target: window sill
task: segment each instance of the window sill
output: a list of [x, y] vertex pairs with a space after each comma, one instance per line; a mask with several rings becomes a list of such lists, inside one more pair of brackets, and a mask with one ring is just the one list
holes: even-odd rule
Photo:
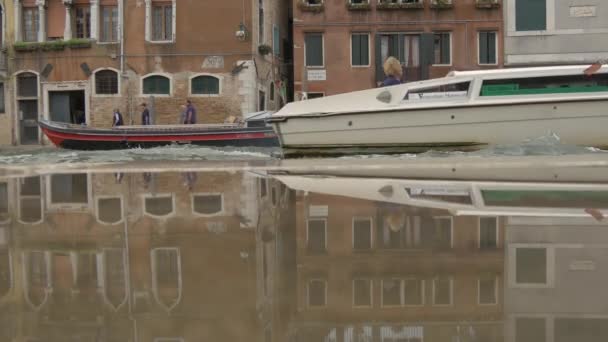
[[363, 69], [371, 67], [371, 65], [351, 65], [352, 68]]
[[174, 44], [175, 42], [175, 40], [146, 40], [146, 43], [153, 44]]
[[117, 45], [120, 43], [117, 41], [110, 41], [106, 42], [102, 41], [98, 41], [97, 44], [98, 45]]
[[452, 64], [433, 64], [430, 66], [437, 67], [452, 67]]
[[419, 9], [423, 9], [424, 5], [423, 1], [418, 3], [379, 3], [376, 5], [376, 9], [379, 10], [405, 10], [410, 9], [414, 10]]
[[220, 94], [189, 94], [190, 97], [210, 98], [211, 97], [219, 97], [222, 95]]
[[140, 97], [146, 97], [163, 98], [168, 98], [172, 97], [172, 94], [149, 94], [139, 93]]
[[93, 97], [104, 98], [115, 98], [120, 97], [123, 95], [119, 94], [92, 94]]

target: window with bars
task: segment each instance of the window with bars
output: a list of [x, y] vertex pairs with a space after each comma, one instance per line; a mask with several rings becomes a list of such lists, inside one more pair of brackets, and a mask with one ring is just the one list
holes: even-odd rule
[[447, 32], [442, 32], [440, 33], [434, 33], [434, 64], [439, 65], [451, 65], [451, 33]]
[[497, 33], [493, 31], [483, 31], [478, 33], [479, 42], [479, 64], [497, 64], [497, 57], [496, 59], [497, 52], [496, 39]]
[[143, 94], [150, 95], [170, 95], [170, 80], [168, 77], [158, 75], [150, 76], [143, 79]]
[[369, 35], [366, 33], [351, 34], [351, 40], [352, 66], [369, 66]]
[[171, 3], [164, 3], [162, 4], [155, 4], [152, 9], [152, 41], [169, 41], [173, 39], [173, 7]]
[[83, 39], [84, 38], [91, 38], [91, 17], [90, 6], [76, 6], [74, 9], [74, 21], [73, 26], [75, 29], [75, 38]]
[[204, 215], [211, 215], [220, 213], [223, 209], [223, 196], [220, 194], [209, 194], [207, 195], [197, 195], [193, 197], [193, 208], [194, 212]]
[[114, 42], [118, 40], [118, 6], [102, 6], [100, 13], [101, 18], [100, 33], [100, 40], [103, 42]]
[[39, 15], [37, 7], [27, 7], [22, 9], [22, 21], [23, 25], [22, 29], [23, 34], [22, 39], [27, 42], [32, 42], [37, 41], [37, 38], [39, 26]]
[[195, 95], [219, 95], [220, 89], [219, 79], [215, 77], [211, 76], [203, 75], [204, 76], [199, 76], [192, 79], [191, 84], [191, 93]]
[[38, 91], [38, 84], [37, 75], [32, 73], [23, 73], [18, 75], [17, 82], [17, 97], [37, 97]]
[[96, 94], [109, 95], [118, 94], [118, 73], [112, 70], [102, 70], [95, 73], [95, 90]]

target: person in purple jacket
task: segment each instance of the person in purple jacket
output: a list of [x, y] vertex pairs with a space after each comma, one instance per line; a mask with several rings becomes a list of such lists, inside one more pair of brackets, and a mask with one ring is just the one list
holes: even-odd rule
[[191, 101], [187, 99], [186, 106], [186, 112], [184, 124], [196, 124], [196, 110]]
[[403, 73], [401, 65], [399, 61], [393, 56], [388, 57], [383, 66], [384, 72], [386, 77], [382, 83], [382, 87], [401, 84], [402, 77]]

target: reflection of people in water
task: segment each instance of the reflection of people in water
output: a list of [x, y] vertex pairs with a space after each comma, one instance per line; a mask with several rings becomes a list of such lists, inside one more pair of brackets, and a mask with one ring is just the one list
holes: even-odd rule
[[124, 174], [122, 172], [118, 172], [114, 174], [115, 178], [117, 184], [120, 184], [122, 181]]
[[148, 172], [145, 172], [142, 174], [144, 185], [146, 188], [148, 187], [150, 183], [152, 178], [152, 174]]
[[187, 188], [189, 189], [187, 190], [192, 190], [193, 186], [196, 184], [197, 178], [197, 174], [194, 172], [185, 172], [183, 173], [182, 174], [183, 182], [183, 186]]

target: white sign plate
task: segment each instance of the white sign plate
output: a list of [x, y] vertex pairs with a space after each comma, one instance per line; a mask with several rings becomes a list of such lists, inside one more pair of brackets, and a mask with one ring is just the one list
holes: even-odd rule
[[324, 69], [310, 69], [312, 70], [307, 70], [307, 80], [310, 81], [325, 81], [326, 79], [326, 70]]
[[570, 9], [570, 17], [595, 17], [596, 15], [596, 6], [571, 6]]

